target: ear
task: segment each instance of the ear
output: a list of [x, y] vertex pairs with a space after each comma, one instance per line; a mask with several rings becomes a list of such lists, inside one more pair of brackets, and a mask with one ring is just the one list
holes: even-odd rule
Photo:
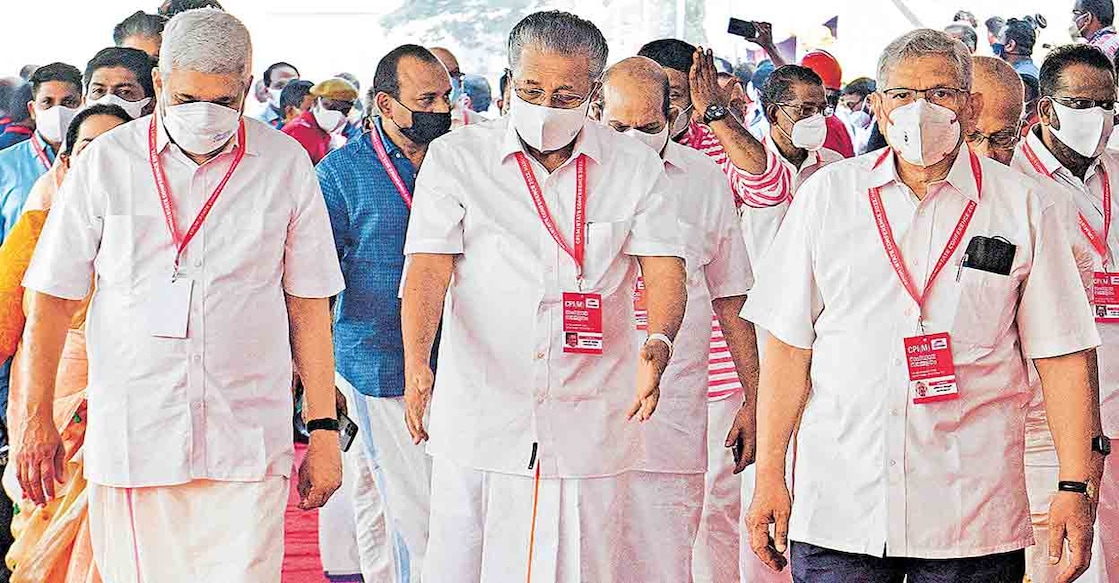
[[1044, 125], [1048, 125], [1054, 129], [1059, 130], [1060, 126], [1059, 120], [1054, 110], [1052, 100], [1046, 97], [1041, 97], [1037, 103], [1037, 109], [1040, 122]]
[[1008, 40], [1004, 45], [1004, 52], [1009, 54], [1016, 53], [1017, 46], [1016, 41]]
[[375, 97], [375, 103], [379, 112], [382, 117], [390, 117], [392, 109], [391, 108], [392, 97], [384, 92], [378, 92]]
[[247, 103], [248, 97], [253, 89], [253, 78], [250, 76], [245, 85], [243, 93], [241, 97], [241, 101], [240, 112], [243, 116], [245, 107]]
[[602, 104], [601, 100], [595, 100], [591, 101], [588, 114], [591, 119], [597, 121], [602, 121], [603, 104]]
[[156, 96], [162, 95], [163, 87], [163, 78], [159, 71], [158, 67], [152, 69], [151, 73], [153, 85]]
[[34, 120], [36, 117], [36, 110], [34, 106], [34, 101], [29, 101], [27, 104], [27, 108], [31, 119]]
[[764, 108], [765, 117], [770, 124], [775, 124], [779, 122], [777, 122], [778, 106], [771, 104], [766, 104]]
[[968, 101], [969, 116], [964, 120], [967, 124], [961, 124], [961, 128], [965, 135], [976, 129], [978, 120], [982, 113], [984, 105], [984, 97], [982, 93], [972, 93]]

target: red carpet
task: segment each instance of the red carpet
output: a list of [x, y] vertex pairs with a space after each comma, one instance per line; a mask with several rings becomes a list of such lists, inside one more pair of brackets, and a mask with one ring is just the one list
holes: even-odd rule
[[[293, 469], [289, 499], [285, 514], [285, 553], [283, 566], [282, 583], [322, 583], [327, 582], [323, 574], [318, 545], [318, 511], [302, 511], [297, 507], [298, 499], [296, 473]], [[296, 444], [296, 456], [295, 469], [299, 467], [305, 453], [306, 445]]]

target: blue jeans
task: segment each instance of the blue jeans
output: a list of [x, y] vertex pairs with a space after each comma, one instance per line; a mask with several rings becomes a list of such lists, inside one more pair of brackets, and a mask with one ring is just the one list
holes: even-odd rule
[[955, 559], [923, 559], [896, 557], [879, 557], [835, 551], [809, 544], [794, 541], [791, 545], [791, 564], [794, 583], [919, 583], [1022, 583], [1025, 571], [1024, 550], [985, 556]]

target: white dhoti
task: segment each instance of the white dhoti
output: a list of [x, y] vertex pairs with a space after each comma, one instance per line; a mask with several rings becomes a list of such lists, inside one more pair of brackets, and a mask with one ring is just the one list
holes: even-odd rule
[[734, 463], [731, 451], [725, 447], [726, 436], [741, 406], [740, 394], [708, 403], [708, 469], [705, 479], [705, 492], [702, 516], [693, 555], [694, 580], [698, 583], [737, 583], [741, 580], [739, 562], [742, 516], [741, 477], [733, 473]]
[[[700, 516], [703, 484], [702, 474], [667, 474], [629, 471], [612, 477], [580, 479], [540, 479], [538, 497], [534, 508], [535, 479], [465, 468], [438, 457], [433, 462], [430, 537], [423, 583], [537, 583], [612, 582], [616, 583], [691, 582], [691, 555]], [[531, 572], [529, 577], [530, 538], [533, 538]]]
[[257, 482], [226, 482], [198, 480], [178, 486], [119, 488], [89, 483], [89, 519], [94, 560], [104, 581], [114, 583], [192, 583], [203, 581], [238, 583], [275, 583], [280, 580], [283, 557], [284, 513], [289, 494], [289, 479], [276, 476]]
[[362, 580], [361, 560], [358, 543], [353, 494], [355, 486], [354, 480], [347, 479], [347, 473], [354, 471], [355, 457], [360, 461], [360, 448], [351, 447], [350, 451], [342, 453], [343, 463], [343, 482], [327, 503], [318, 511], [318, 535], [320, 555], [323, 572], [332, 583], [357, 582]]
[[337, 387], [349, 395], [350, 415], [360, 428], [354, 446], [362, 451], [365, 467], [359, 470], [354, 496], [363, 574], [367, 583], [383, 582], [383, 551], [387, 546], [391, 552], [394, 573], [391, 582], [407, 583], [419, 581], [427, 545], [431, 472], [431, 461], [422, 447], [414, 444], [404, 422], [404, 403], [402, 397], [369, 397], [361, 394], [340, 375], [336, 375]]

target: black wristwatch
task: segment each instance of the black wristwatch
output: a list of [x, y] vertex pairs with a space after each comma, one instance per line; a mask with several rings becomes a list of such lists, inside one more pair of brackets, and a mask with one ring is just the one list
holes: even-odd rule
[[337, 419], [333, 418], [323, 418], [319, 419], [315, 419], [307, 422], [306, 426], [308, 434], [318, 430], [324, 430], [337, 432], [339, 429], [339, 424]]
[[1109, 437], [1102, 435], [1093, 438], [1092, 443], [1092, 451], [1099, 453], [1106, 457], [1111, 454], [1111, 441]]
[[706, 125], [726, 118], [730, 114], [727, 108], [718, 104], [712, 104], [707, 107], [703, 116], [703, 120]]

